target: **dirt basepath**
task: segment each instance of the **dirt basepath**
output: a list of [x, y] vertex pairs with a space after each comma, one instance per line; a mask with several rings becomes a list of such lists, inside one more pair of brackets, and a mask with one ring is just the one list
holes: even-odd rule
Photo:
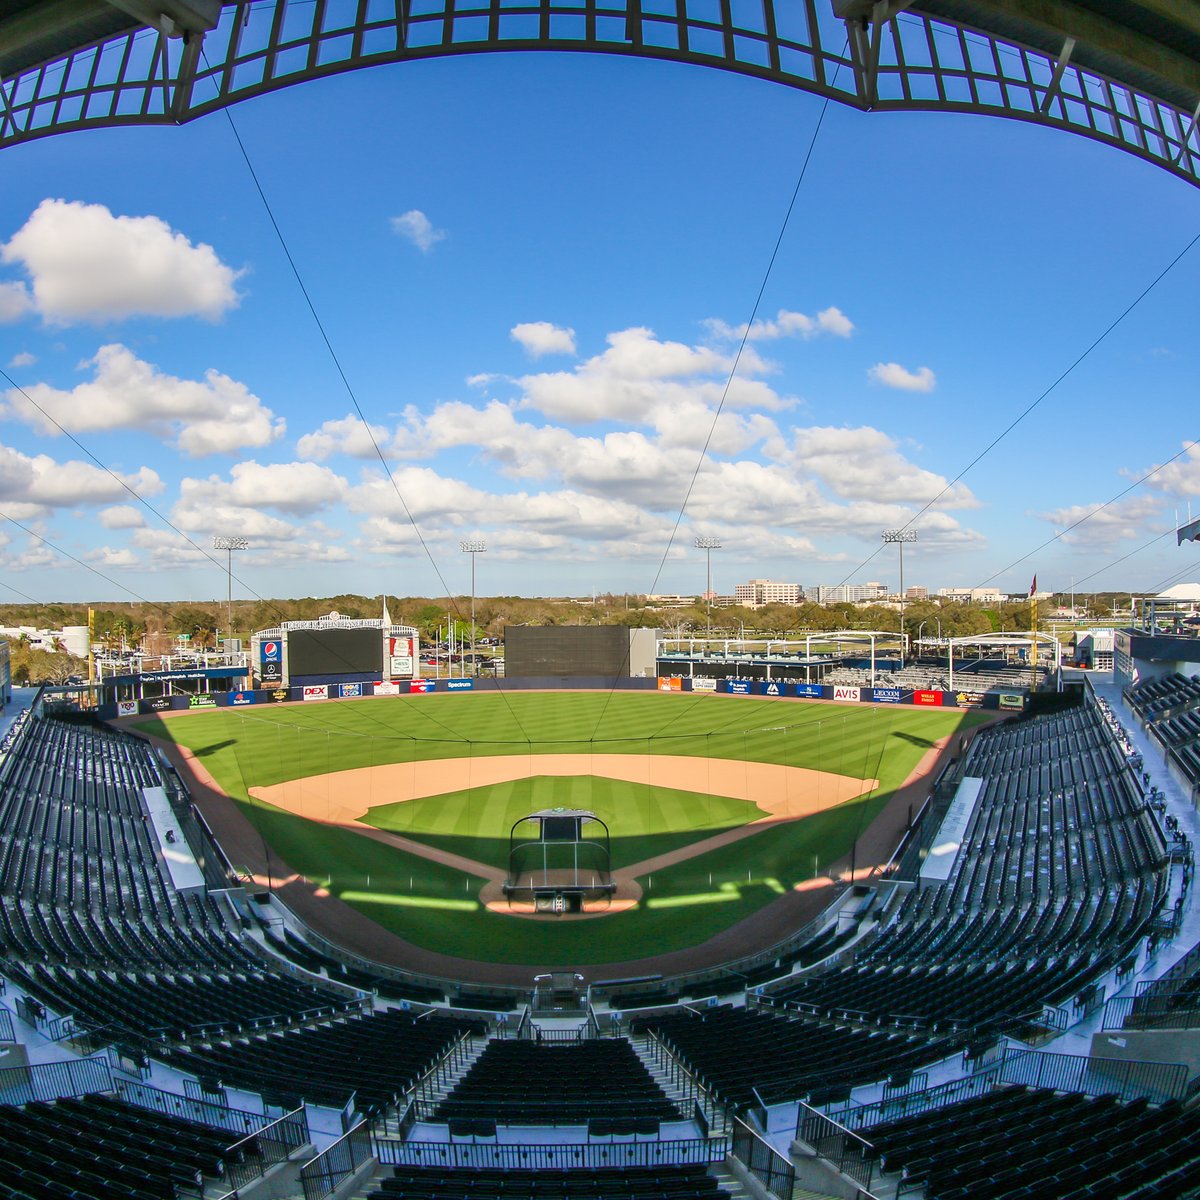
[[[239, 806], [218, 787], [202, 763], [190, 750], [175, 743], [152, 738], [188, 782], [193, 799], [229, 860], [248, 869], [315, 932], [364, 959], [420, 974], [477, 985], [531, 986], [532, 975], [563, 967], [562, 963], [498, 964], [446, 955], [406, 941], [386, 931], [357, 910], [295, 873], [263, 839]], [[653, 957], [583, 967], [579, 971], [590, 981], [649, 975], [672, 975], [710, 969], [776, 944], [819, 915], [834, 897], [834, 878], [849, 871], [849, 860], [843, 859], [829, 865], [829, 877], [780, 896], [749, 917], [700, 944], [680, 949], [665, 947]], [[943, 739], [929, 749], [874, 822], [860, 835], [856, 848], [856, 875], [886, 862], [927, 795], [952, 739], [958, 754], [979, 727]]]

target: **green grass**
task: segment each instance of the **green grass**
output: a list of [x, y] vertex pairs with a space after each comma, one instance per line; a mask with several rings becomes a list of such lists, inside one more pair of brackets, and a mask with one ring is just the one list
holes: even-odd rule
[[[188, 745], [293, 870], [326, 887], [395, 934], [425, 947], [464, 957], [548, 967], [618, 962], [705, 941], [843, 855], [935, 741], [983, 719], [978, 713], [653, 693], [515, 693], [511, 694], [444, 694], [224, 710], [139, 722], [141, 730]], [[338, 828], [315, 823], [250, 799], [247, 789], [351, 768], [466, 756], [586, 752], [684, 755], [777, 763], [881, 781], [876, 792], [803, 820], [767, 826], [747, 838], [642, 879], [643, 903], [625, 914], [586, 922], [525, 921], [488, 912], [476, 900], [481, 880]], [[753, 818], [755, 809], [743, 802], [591, 778], [524, 781], [482, 789], [373, 809], [370, 822], [503, 868], [508, 826], [550, 796], [590, 796], [585, 806], [603, 814], [605, 790], [622, 791], [621, 822], [612, 821], [616, 864], [635, 862]]]
[[730, 828], [737, 828], [764, 815], [763, 811], [747, 801], [591, 776], [539, 776], [370, 808], [362, 822], [504, 870], [508, 866], [509, 836], [514, 823], [531, 812], [553, 807], [580, 808], [594, 811], [609, 826], [613, 869], [636, 863]]

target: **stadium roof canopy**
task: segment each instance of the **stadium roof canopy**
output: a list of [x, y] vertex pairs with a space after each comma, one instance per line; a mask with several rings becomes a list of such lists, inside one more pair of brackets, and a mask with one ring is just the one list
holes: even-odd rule
[[247, 97], [318, 77], [374, 64], [482, 50], [587, 50], [654, 57], [720, 67], [831, 97], [864, 110], [929, 109], [990, 113], [1056, 126], [1118, 146], [1197, 183], [1200, 179], [1200, 0], [764, 0], [758, 5], [646, 5], [640, 0], [434, 0], [415, 7], [406, 0], [313, 0], [301, 5], [274, 0], [15, 0], [0, 7], [0, 146], [88, 126], [183, 122]]

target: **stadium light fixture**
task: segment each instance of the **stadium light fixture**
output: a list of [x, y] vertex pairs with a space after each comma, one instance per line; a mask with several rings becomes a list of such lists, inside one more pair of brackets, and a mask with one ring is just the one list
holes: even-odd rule
[[244, 550], [248, 548], [250, 542], [245, 537], [229, 535], [214, 535], [213, 540], [213, 549], [227, 551], [227, 636], [232, 641], [232, 553], [236, 550]]
[[476, 653], [475, 606], [475, 567], [476, 555], [486, 551], [487, 547], [483, 539], [465, 539], [460, 542], [460, 550], [471, 556], [471, 676], [478, 675]]
[[711, 554], [712, 550], [722, 548], [721, 538], [714, 536], [697, 536], [694, 543], [697, 548], [705, 550], [707, 563], [707, 586], [706, 590], [707, 610], [707, 633], [711, 634], [712, 587]]
[[903, 553], [904, 544], [917, 542], [918, 536], [918, 530], [910, 528], [884, 530], [882, 534], [883, 543], [898, 544], [899, 554], [900, 601], [900, 644], [901, 666], [904, 667], [905, 651], [905, 603]]

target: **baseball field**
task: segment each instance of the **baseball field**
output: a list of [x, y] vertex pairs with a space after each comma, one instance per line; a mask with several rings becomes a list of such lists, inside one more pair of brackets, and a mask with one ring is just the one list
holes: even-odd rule
[[[983, 718], [979, 713], [689, 694], [565, 692], [470, 692], [233, 708], [138, 720], [140, 731], [177, 744], [196, 771], [233, 799], [254, 832], [237, 867], [271, 887], [301, 883], [319, 896], [334, 897], [413, 946], [463, 959], [549, 968], [640, 960], [714, 939], [788, 894], [827, 887], [830, 874], [845, 874], [851, 854], [860, 877], [886, 855], [867, 834], [899, 788], [933, 769], [937, 748]], [[528, 813], [555, 808], [590, 810], [609, 827], [615, 896], [596, 911], [566, 916], [522, 913], [503, 896], [511, 826]], [[255, 839], [277, 864], [266, 879]]]

